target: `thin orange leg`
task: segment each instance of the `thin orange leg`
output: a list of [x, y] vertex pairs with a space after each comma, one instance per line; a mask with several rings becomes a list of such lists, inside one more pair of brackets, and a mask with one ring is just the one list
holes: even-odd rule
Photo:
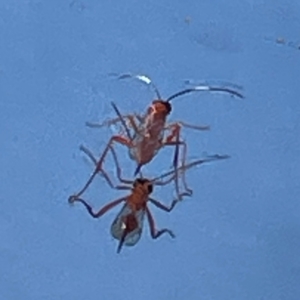
[[156, 230], [155, 226], [155, 222], [153, 217], [147, 205], [145, 209], [149, 224], [151, 236], [154, 240], [155, 239], [161, 236], [162, 234], [167, 233], [173, 238], [175, 238], [175, 236], [173, 232], [169, 229], [167, 229], [165, 228], [160, 230]]
[[84, 200], [80, 198], [72, 199], [74, 200], [70, 203], [78, 202], [82, 203], [86, 208], [90, 215], [94, 218], [99, 218], [111, 209], [118, 205], [126, 200], [126, 197], [122, 197], [122, 198], [115, 200], [107, 204], [103, 207], [97, 212], [94, 212], [92, 207]]
[[113, 142], [116, 142], [126, 146], [129, 148], [133, 146], [132, 145], [131, 142], [127, 139], [123, 137], [119, 136], [113, 136], [108, 143], [102, 155], [98, 161], [96, 165], [96, 167], [94, 171], [81, 190], [77, 193], [76, 194], [69, 197], [69, 201], [73, 203], [74, 199], [78, 198], [85, 192], [92, 182], [97, 174], [102, 171], [103, 174], [102, 165], [104, 161], [104, 160], [107, 155], [109, 150], [111, 150]]
[[[118, 161], [116, 152], [113, 146], [111, 144], [110, 151], [114, 160], [116, 168], [117, 177], [119, 181], [125, 184], [129, 184], [132, 185], [134, 181], [122, 178], [121, 169], [121, 167], [119, 161]], [[131, 189], [127, 186], [123, 188], [123, 186], [118, 186], [114, 185], [108, 174], [103, 167], [101, 170], [101, 172], [103, 176], [106, 180], [110, 187], [116, 189]], [[89, 157], [94, 163], [97, 167], [97, 161], [93, 154], [92, 154], [90, 150], [85, 147], [81, 146], [81, 150], [87, 155], [89, 156]]]

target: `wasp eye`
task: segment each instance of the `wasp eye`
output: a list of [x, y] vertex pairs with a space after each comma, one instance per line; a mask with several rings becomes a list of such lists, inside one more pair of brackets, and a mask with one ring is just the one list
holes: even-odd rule
[[166, 101], [165, 102], [161, 102], [163, 103], [168, 114], [172, 111], [172, 107], [170, 103]]
[[150, 182], [148, 185], [148, 192], [150, 195], [153, 191], [153, 186]]
[[139, 185], [143, 185], [147, 184], [148, 185], [149, 180], [145, 178], [138, 178], [134, 181], [133, 186], [133, 187], [137, 187]]
[[138, 178], [138, 180], [137, 178], [135, 182], [138, 184], [146, 184], [144, 183], [148, 182], [148, 180], [143, 178]]
[[136, 179], [133, 184], [133, 187], [137, 187], [140, 183], [139, 179]]

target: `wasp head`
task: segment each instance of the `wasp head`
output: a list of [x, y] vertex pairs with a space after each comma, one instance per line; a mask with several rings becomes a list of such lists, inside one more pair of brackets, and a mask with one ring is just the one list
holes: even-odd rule
[[151, 107], [152, 111], [150, 112], [154, 112], [159, 113], [166, 115], [169, 115], [172, 109], [171, 104], [169, 102], [161, 100], [154, 100], [152, 103]]
[[133, 186], [135, 188], [139, 187], [143, 189], [145, 189], [148, 194], [151, 194], [153, 190], [153, 184], [147, 179], [141, 178], [139, 178], [134, 181]]

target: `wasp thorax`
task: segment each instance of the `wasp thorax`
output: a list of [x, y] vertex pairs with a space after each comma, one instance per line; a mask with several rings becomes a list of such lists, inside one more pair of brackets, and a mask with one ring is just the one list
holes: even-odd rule
[[147, 179], [141, 178], [137, 178], [139, 179], [136, 179], [133, 185], [135, 187], [142, 186], [147, 189], [148, 194], [151, 194], [153, 190], [153, 184]]
[[152, 103], [152, 104], [155, 108], [156, 112], [163, 113], [167, 114], [167, 115], [171, 112], [172, 108], [170, 103], [166, 101], [160, 100], [154, 100]]

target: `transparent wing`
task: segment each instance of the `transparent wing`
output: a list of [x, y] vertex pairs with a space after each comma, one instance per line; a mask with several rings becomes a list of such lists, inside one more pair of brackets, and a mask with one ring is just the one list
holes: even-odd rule
[[130, 221], [130, 225], [134, 228], [130, 228], [130, 231], [126, 235], [124, 241], [124, 245], [129, 246], [134, 246], [139, 240], [141, 236], [142, 232], [145, 213], [145, 210], [143, 209], [133, 212], [129, 205], [126, 203], [121, 210], [113, 222], [111, 226], [111, 233], [114, 238], [118, 240], [122, 239], [126, 225], [125, 220]]

